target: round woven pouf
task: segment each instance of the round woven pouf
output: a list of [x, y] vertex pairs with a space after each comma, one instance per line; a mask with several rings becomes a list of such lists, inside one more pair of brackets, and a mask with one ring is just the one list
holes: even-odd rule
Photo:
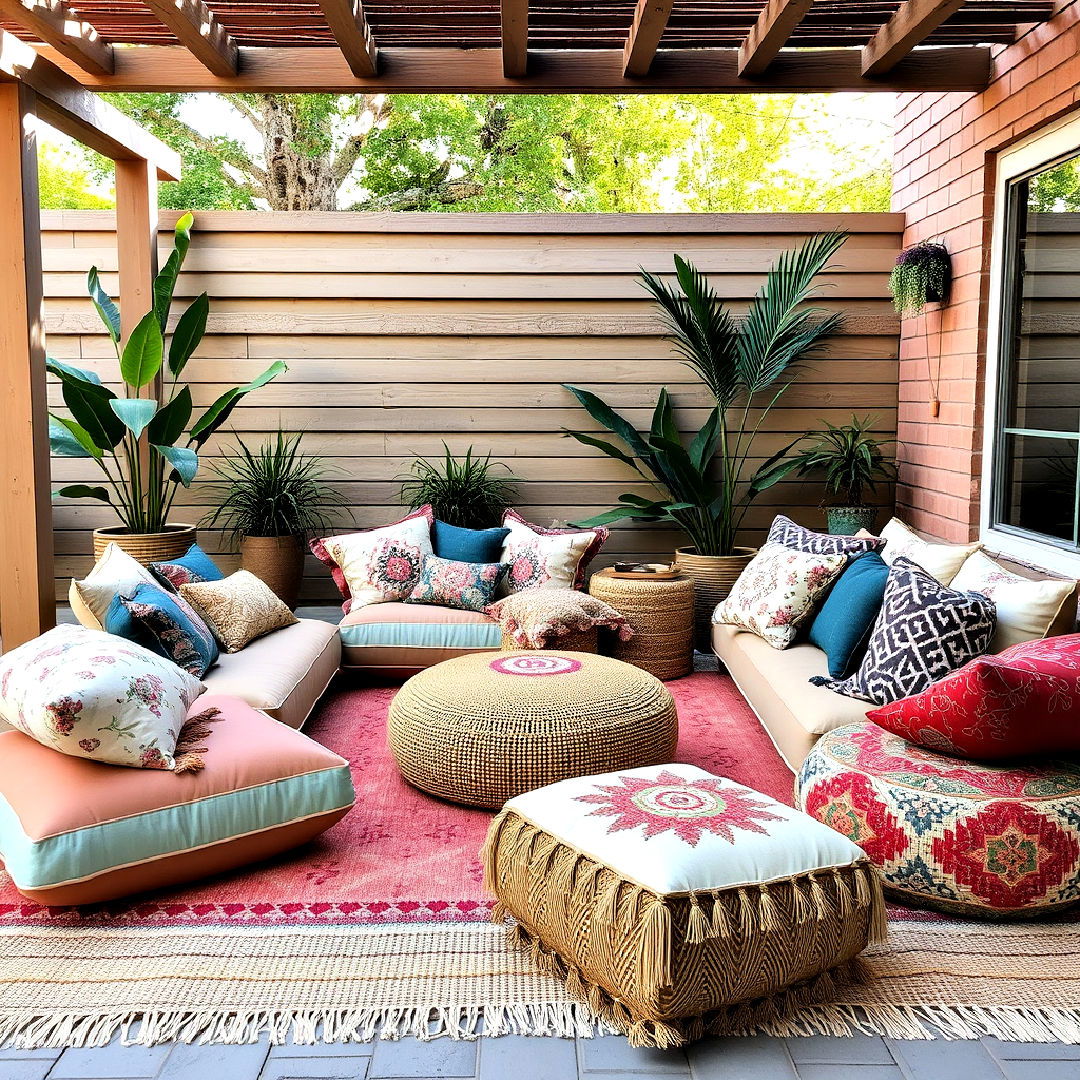
[[616, 640], [608, 647], [615, 658], [634, 665], [664, 680], [681, 677], [693, 671], [694, 581], [688, 576], [682, 575], [673, 579], [636, 579], [613, 577], [609, 571], [599, 571], [590, 578], [589, 592], [624, 615], [635, 634], [627, 641]]
[[586, 653], [521, 650], [471, 655], [445, 661], [410, 678], [395, 696], [388, 715], [388, 742], [405, 780], [431, 794], [466, 805], [495, 808], [516, 795], [571, 777], [672, 762], [679, 732], [673, 697], [657, 678], [617, 660]]
[[[572, 651], [594, 653], [598, 652], [598, 632], [596, 627], [590, 627], [584, 630], [577, 630], [561, 635], [538, 647], [542, 650]], [[510, 634], [504, 632], [501, 641], [501, 648], [505, 651], [516, 651], [522, 649]]]

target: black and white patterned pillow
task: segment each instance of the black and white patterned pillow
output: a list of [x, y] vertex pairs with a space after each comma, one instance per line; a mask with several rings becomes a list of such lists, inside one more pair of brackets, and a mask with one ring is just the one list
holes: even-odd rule
[[784, 515], [777, 515], [771, 525], [766, 543], [779, 544], [787, 548], [814, 554], [829, 555], [841, 554], [856, 555], [879, 550], [886, 542], [878, 537], [864, 537], [833, 535], [816, 532], [799, 525]]
[[916, 694], [988, 650], [996, 624], [995, 602], [980, 593], [956, 591], [945, 586], [916, 563], [899, 555], [890, 568], [882, 608], [872, 629], [868, 649], [859, 670], [847, 679], [839, 680], [821, 676], [811, 677], [810, 682], [848, 696], [883, 705]]

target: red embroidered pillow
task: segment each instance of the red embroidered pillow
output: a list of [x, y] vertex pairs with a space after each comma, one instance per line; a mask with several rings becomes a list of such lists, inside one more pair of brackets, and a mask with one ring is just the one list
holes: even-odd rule
[[979, 657], [922, 692], [870, 711], [867, 717], [894, 734], [929, 749], [965, 757], [984, 759], [1080, 752], [1080, 633], [1021, 643], [998, 654]]

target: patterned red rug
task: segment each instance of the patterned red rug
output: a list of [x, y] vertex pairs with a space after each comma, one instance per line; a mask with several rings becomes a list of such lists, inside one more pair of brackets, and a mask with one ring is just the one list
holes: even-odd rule
[[[0, 925], [105, 923], [133, 925], [333, 923], [355, 925], [390, 923], [465, 922], [484, 918], [491, 905], [482, 890], [478, 853], [492, 814], [443, 802], [411, 788], [400, 777], [385, 741], [386, 712], [397, 686], [374, 686], [353, 675], [341, 675], [306, 729], [309, 735], [351, 761], [358, 798], [354, 810], [316, 842], [270, 862], [128, 903], [88, 909], [46, 908], [23, 900], [0, 870]], [[730, 678], [711, 672], [700, 672], [668, 684], [677, 702], [680, 725], [679, 761], [699, 766], [791, 803], [793, 778]]]

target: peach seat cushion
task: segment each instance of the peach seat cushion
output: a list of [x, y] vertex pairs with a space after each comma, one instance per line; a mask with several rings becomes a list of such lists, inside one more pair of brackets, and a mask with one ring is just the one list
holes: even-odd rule
[[234, 698], [204, 694], [192, 709], [219, 708], [221, 715], [205, 741], [204, 770], [181, 775], [161, 771], [128, 769], [62, 755], [15, 731], [0, 733], [0, 858], [18, 890], [29, 899], [53, 906], [95, 903], [216, 874], [270, 856], [309, 841], [343, 817], [355, 801], [348, 762], [312, 740]]

